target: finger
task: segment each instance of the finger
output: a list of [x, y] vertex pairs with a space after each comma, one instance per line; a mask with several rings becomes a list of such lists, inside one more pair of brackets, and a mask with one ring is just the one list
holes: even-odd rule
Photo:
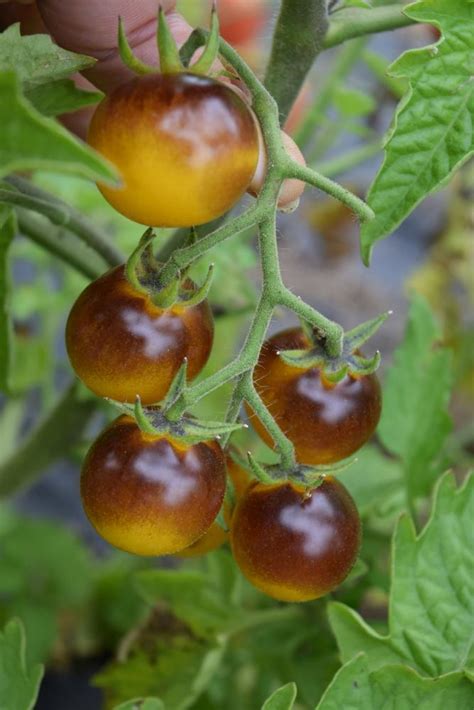
[[[76, 2], [60, 0], [38, 0], [38, 5], [45, 24], [60, 46], [70, 50], [95, 57], [99, 61], [93, 68], [84, 73], [93, 84], [104, 91], [109, 91], [133, 76], [132, 72], [122, 64], [117, 47], [117, 37], [118, 17], [121, 16], [130, 43], [135, 53], [142, 61], [156, 66], [159, 62], [156, 42], [157, 0], [80, 0]], [[173, 34], [178, 44], [182, 44], [193, 30], [182, 17], [173, 11], [177, 0], [165, 0], [162, 4]]]

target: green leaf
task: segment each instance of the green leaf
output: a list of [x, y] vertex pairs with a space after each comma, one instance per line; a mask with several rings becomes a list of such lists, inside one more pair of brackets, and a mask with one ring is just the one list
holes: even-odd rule
[[439, 472], [436, 467], [436, 459], [451, 428], [451, 422], [447, 409], [449, 403], [452, 380], [452, 358], [449, 350], [438, 346], [441, 334], [429, 306], [421, 297], [415, 297], [411, 305], [404, 339], [394, 356], [394, 363], [387, 375], [384, 388], [384, 404], [378, 434], [388, 450], [402, 459], [408, 491], [411, 498], [428, 494], [435, 479]]
[[204, 573], [183, 569], [177, 570], [149, 570], [137, 573], [136, 578], [138, 589], [146, 601], [152, 604], [166, 602], [176, 616], [190, 626], [197, 635], [204, 637], [212, 637], [214, 632], [231, 623], [234, 617], [233, 611], [219, 593], [210, 579]]
[[12, 338], [10, 312], [10, 285], [9, 262], [8, 258], [10, 245], [15, 235], [16, 229], [16, 221], [13, 212], [8, 208], [0, 205], [0, 390], [5, 392], [9, 390], [12, 356]]
[[57, 634], [57, 614], [59, 610], [81, 608], [90, 595], [95, 575], [95, 569], [85, 547], [67, 530], [56, 524], [17, 517], [8, 528], [0, 532], [0, 610], [3, 615], [20, 617], [25, 627], [29, 641], [26, 655], [29, 661], [43, 660], [48, 656]]
[[91, 67], [96, 63], [97, 59], [67, 51], [54, 44], [50, 36], [46, 34], [39, 34], [24, 36], [20, 35], [20, 23], [11, 26], [0, 34], [0, 72], [8, 72], [15, 71], [25, 90], [68, 77], [74, 73]]
[[16, 170], [42, 169], [71, 173], [95, 180], [102, 180], [109, 183], [115, 181], [116, 174], [113, 168], [87, 146], [79, 141], [57, 122], [38, 113], [34, 108], [21, 94], [19, 82], [14, 73], [0, 73], [0, 124], [2, 128], [0, 135], [0, 175], [4, 175]]
[[291, 682], [276, 690], [265, 702], [262, 707], [262, 710], [292, 710], [297, 694], [297, 688], [295, 684]]
[[400, 665], [388, 665], [375, 672], [369, 673], [369, 668], [365, 655], [361, 654], [340, 668], [315, 710], [339, 710], [344, 707], [353, 710], [444, 710], [448, 708], [471, 708], [474, 700], [474, 688], [462, 673], [453, 673], [434, 679], [423, 678], [410, 668]]
[[446, 673], [472, 667], [474, 663], [471, 628], [474, 610], [472, 524], [474, 517], [474, 476], [469, 477], [461, 488], [456, 489], [454, 478], [447, 473], [439, 483], [431, 517], [418, 538], [410, 519], [402, 516], [394, 535], [388, 636], [381, 636], [371, 629], [356, 612], [344, 605], [332, 602], [329, 606], [329, 619], [340, 649], [343, 661], [347, 661], [360, 651], [366, 652], [370, 669], [376, 669], [388, 663], [404, 661], [425, 675], [436, 677]]
[[134, 651], [125, 662], [112, 664], [94, 678], [94, 684], [104, 689], [107, 698], [115, 702], [122, 702], [132, 694], [137, 697], [145, 697], [149, 695], [159, 695], [165, 707], [175, 710], [185, 710], [190, 707], [206, 689], [220, 665], [224, 649], [222, 646], [212, 646], [189, 637], [185, 632], [174, 629], [172, 623], [169, 629], [163, 628], [158, 635], [154, 632], [148, 643], [151, 650], [149, 655], [141, 651]]
[[404, 13], [413, 20], [434, 24], [440, 28], [443, 37], [436, 45], [406, 52], [389, 69], [395, 78], [408, 78], [411, 88], [398, 107], [392, 127], [387, 137], [384, 162], [369, 191], [367, 202], [375, 213], [375, 219], [362, 225], [361, 244], [363, 260], [368, 264], [374, 243], [394, 230], [423, 199], [449, 180], [454, 171], [464, 163], [474, 151], [474, 84], [472, 80], [474, 49], [474, 4], [465, 0], [422, 0], [404, 8]]
[[28, 710], [32, 709], [37, 697], [40, 683], [43, 673], [43, 667], [35, 664], [31, 665], [27, 664], [25, 656], [25, 634], [21, 622], [17, 619], [13, 619], [5, 627], [0, 636], [0, 706], [3, 710]]
[[32, 482], [49, 465], [57, 459], [66, 455], [75, 444], [79, 442], [90, 418], [97, 405], [93, 399], [80, 399], [78, 393], [79, 387], [76, 381], [64, 392], [52, 410], [48, 412], [33, 431], [19, 446], [11, 457], [0, 464], [0, 497], [5, 496]]
[[0, 36], [0, 72], [14, 72], [20, 81], [24, 94], [37, 110], [47, 115], [55, 115], [72, 111], [99, 101], [104, 95], [100, 92], [90, 92], [77, 88], [72, 80], [68, 79], [73, 73], [92, 67], [97, 60], [91, 57], [66, 51], [54, 43], [48, 34], [40, 34], [21, 36], [19, 23], [6, 29]]
[[39, 113], [49, 116], [55, 116], [61, 114], [75, 111], [82, 108], [96, 104], [103, 98], [104, 93], [96, 91], [86, 91], [77, 87], [73, 81], [69, 79], [63, 79], [51, 83], [36, 87], [27, 92], [26, 96]]
[[117, 706], [115, 706], [114, 710], [165, 710], [165, 706], [161, 700], [157, 698], [136, 698], [132, 700], [128, 701]]

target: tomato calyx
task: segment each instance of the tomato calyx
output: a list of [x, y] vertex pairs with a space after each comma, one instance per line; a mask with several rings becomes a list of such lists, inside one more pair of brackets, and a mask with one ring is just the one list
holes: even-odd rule
[[136, 57], [128, 41], [122, 19], [119, 16], [118, 29], [118, 44], [119, 52], [122, 62], [136, 74], [141, 75], [156, 73], [167, 74], [178, 73], [187, 71], [194, 74], [207, 75], [211, 69], [218, 56], [219, 44], [219, 22], [215, 5], [213, 5], [211, 13], [210, 31], [202, 53], [192, 64], [185, 64], [180, 56], [180, 52], [171, 31], [162, 7], [160, 6], [158, 12], [156, 37], [160, 62], [159, 67], [146, 64]]
[[108, 401], [122, 413], [133, 418], [142, 432], [153, 437], [159, 437], [168, 436], [187, 445], [191, 445], [210, 440], [218, 440], [222, 437], [248, 426], [242, 423], [233, 424], [208, 420], [200, 421], [190, 414], [186, 413], [175, 420], [167, 417], [166, 406], [153, 405], [148, 407], [144, 407], [138, 394], [134, 406], [109, 400]]
[[351, 466], [356, 461], [355, 457], [349, 458], [336, 464], [312, 466], [297, 463], [291, 468], [284, 467], [280, 464], [264, 465], [254, 459], [249, 451], [247, 455], [249, 466], [255, 478], [260, 482], [266, 485], [272, 485], [284, 482], [289, 482], [308, 490], [313, 490], [323, 483], [325, 476], [340, 472]]
[[163, 264], [157, 260], [153, 253], [152, 244], [157, 235], [153, 229], [149, 228], [144, 233], [137, 247], [128, 259], [125, 268], [126, 277], [135, 290], [145, 294], [158, 307], [165, 309], [177, 305], [184, 308], [198, 305], [207, 298], [212, 283], [214, 264], [210, 264], [206, 277], [201, 286], [196, 286], [187, 276], [187, 269], [182, 272], [178, 270], [172, 280], [164, 286], [160, 284], [160, 275]]
[[335, 385], [348, 375], [356, 379], [372, 374], [378, 369], [381, 357], [377, 350], [372, 357], [364, 357], [358, 348], [372, 336], [385, 321], [392, 312], [388, 311], [375, 318], [361, 324], [344, 334], [342, 350], [340, 354], [336, 356], [328, 355], [324, 342], [307, 323], [302, 322], [302, 326], [309, 344], [307, 349], [278, 351], [278, 356], [289, 366], [306, 370], [315, 368], [321, 371], [321, 375], [328, 385]]

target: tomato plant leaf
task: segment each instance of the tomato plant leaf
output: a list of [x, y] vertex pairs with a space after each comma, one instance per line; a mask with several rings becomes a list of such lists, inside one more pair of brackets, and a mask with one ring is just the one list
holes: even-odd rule
[[63, 49], [54, 43], [48, 34], [39, 34], [24, 36], [20, 35], [20, 24], [17, 23], [6, 29], [0, 36], [0, 72], [6, 72], [15, 71], [25, 91], [43, 84], [69, 77], [73, 73], [89, 68], [95, 64], [97, 60], [91, 57], [71, 52]]
[[297, 688], [295, 683], [291, 682], [276, 690], [265, 702], [262, 707], [262, 710], [292, 710], [297, 694]]
[[80, 439], [89, 420], [97, 405], [93, 399], [80, 399], [78, 393], [78, 384], [74, 383], [66, 389], [55, 405], [38, 424], [28, 437], [22, 442], [11, 457], [1, 463], [0, 468], [0, 497], [5, 496], [32, 482], [50, 464], [70, 450]]
[[116, 174], [112, 167], [87, 146], [79, 141], [57, 122], [42, 115], [22, 96], [18, 79], [13, 72], [0, 73], [0, 123], [2, 127], [0, 134], [0, 176], [16, 170], [35, 169], [40, 168], [70, 173], [96, 180], [102, 180], [109, 183], [116, 179]]
[[0, 390], [5, 392], [9, 390], [10, 386], [11, 365], [12, 357], [12, 329], [10, 315], [10, 285], [9, 262], [8, 258], [10, 245], [15, 235], [16, 229], [16, 222], [14, 214], [10, 208], [0, 205]]
[[84, 107], [93, 105], [99, 102], [104, 96], [102, 92], [96, 91], [86, 91], [77, 87], [71, 79], [62, 79], [47, 84], [36, 87], [26, 93], [26, 97], [39, 112], [47, 116], [53, 116], [74, 111]]
[[394, 230], [424, 198], [449, 180], [454, 171], [474, 153], [474, 84], [472, 77], [474, 66], [474, 3], [463, 0], [422, 0], [404, 8], [404, 13], [411, 19], [436, 25], [442, 31], [442, 38], [436, 45], [408, 51], [391, 65], [390, 74], [398, 79], [407, 78], [411, 88], [399, 105], [386, 141], [384, 161], [368, 193], [367, 202], [375, 213], [375, 219], [364, 224], [361, 231], [361, 248], [364, 261], [368, 264], [374, 243]]
[[[209, 645], [188, 636], [177, 629], [173, 632], [172, 623], [170, 629], [163, 628], [160, 634], [155, 635], [155, 647], [150, 655], [141, 650], [134, 650], [124, 662], [112, 664], [95, 677], [94, 682], [97, 686], [103, 688], [109, 701], [117, 703], [123, 702], [132, 694], [139, 698], [149, 695], [159, 695], [165, 707], [175, 710], [185, 710], [193, 705], [206, 688], [220, 665], [224, 647]], [[154, 642], [150, 638], [149, 645]]]
[[166, 602], [177, 617], [187, 623], [196, 634], [203, 637], [211, 637], [216, 630], [220, 630], [224, 624], [232, 622], [233, 616], [233, 611], [221, 596], [212, 583], [202, 572], [180, 569], [182, 570], [149, 570], [137, 573], [136, 580], [139, 591], [148, 603]]
[[1, 707], [19, 710], [31, 710], [36, 700], [43, 672], [43, 667], [36, 664], [29, 665], [26, 660], [25, 649], [26, 645], [25, 634], [22, 624], [18, 619], [11, 619], [0, 634], [0, 699]]
[[366, 656], [362, 653], [346, 664], [339, 670], [315, 710], [336, 710], [349, 707], [353, 710], [440, 710], [457, 707], [471, 707], [474, 697], [474, 688], [462, 673], [451, 673], [437, 679], [423, 678], [412, 669], [401, 665], [388, 665], [370, 674]]
[[357, 459], [337, 476], [348, 489], [355, 501], [361, 516], [365, 516], [371, 512], [384, 513], [389, 510], [392, 499], [403, 490], [403, 481], [402, 468], [398, 462], [386, 456], [373, 446], [365, 446], [357, 455]]
[[0, 72], [15, 72], [21, 84], [25, 97], [42, 113], [49, 116], [72, 111], [98, 102], [104, 94], [96, 91], [85, 91], [76, 87], [73, 81], [67, 78], [72, 74], [92, 66], [97, 62], [94, 58], [66, 51], [55, 44], [47, 34], [39, 34], [24, 36], [20, 35], [20, 24], [15, 24], [6, 29], [0, 36]]
[[394, 363], [387, 375], [384, 388], [384, 404], [378, 434], [387, 449], [402, 459], [408, 495], [412, 498], [428, 494], [436, 477], [441, 472], [436, 468], [437, 457], [451, 428], [451, 421], [447, 410], [452, 383], [452, 358], [449, 350], [438, 345], [442, 335], [427, 303], [419, 296], [412, 301], [404, 339], [394, 355]]
[[370, 670], [376, 669], [385, 664], [400, 661], [407, 662], [421, 673], [433, 677], [474, 666], [474, 658], [472, 632], [472, 616], [474, 612], [474, 582], [471, 572], [474, 565], [474, 552], [472, 546], [472, 521], [474, 517], [474, 476], [470, 476], [458, 490], [452, 474], [445, 474], [438, 485], [431, 517], [418, 537], [410, 519], [405, 516], [401, 518], [394, 534], [392, 550], [392, 578], [390, 600], [388, 636], [381, 636], [370, 628], [358, 614], [342, 604], [332, 602], [329, 606], [329, 619], [345, 662], [361, 650], [366, 652]]

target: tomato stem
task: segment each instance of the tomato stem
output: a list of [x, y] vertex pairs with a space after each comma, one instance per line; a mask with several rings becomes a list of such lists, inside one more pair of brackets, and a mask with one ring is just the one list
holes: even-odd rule
[[[109, 239], [107, 235], [72, 206], [35, 185], [31, 181], [11, 174], [5, 181], [14, 187], [18, 192], [12, 194], [17, 196], [10, 199], [27, 209], [36, 211], [46, 217], [54, 224], [58, 225], [71, 232], [80, 239], [98, 255], [110, 266], [115, 266], [123, 263], [125, 259], [123, 254]], [[95, 265], [99, 275], [104, 271], [98, 267], [95, 259]], [[92, 263], [94, 254], [90, 254]], [[51, 230], [50, 226], [46, 228]]]

